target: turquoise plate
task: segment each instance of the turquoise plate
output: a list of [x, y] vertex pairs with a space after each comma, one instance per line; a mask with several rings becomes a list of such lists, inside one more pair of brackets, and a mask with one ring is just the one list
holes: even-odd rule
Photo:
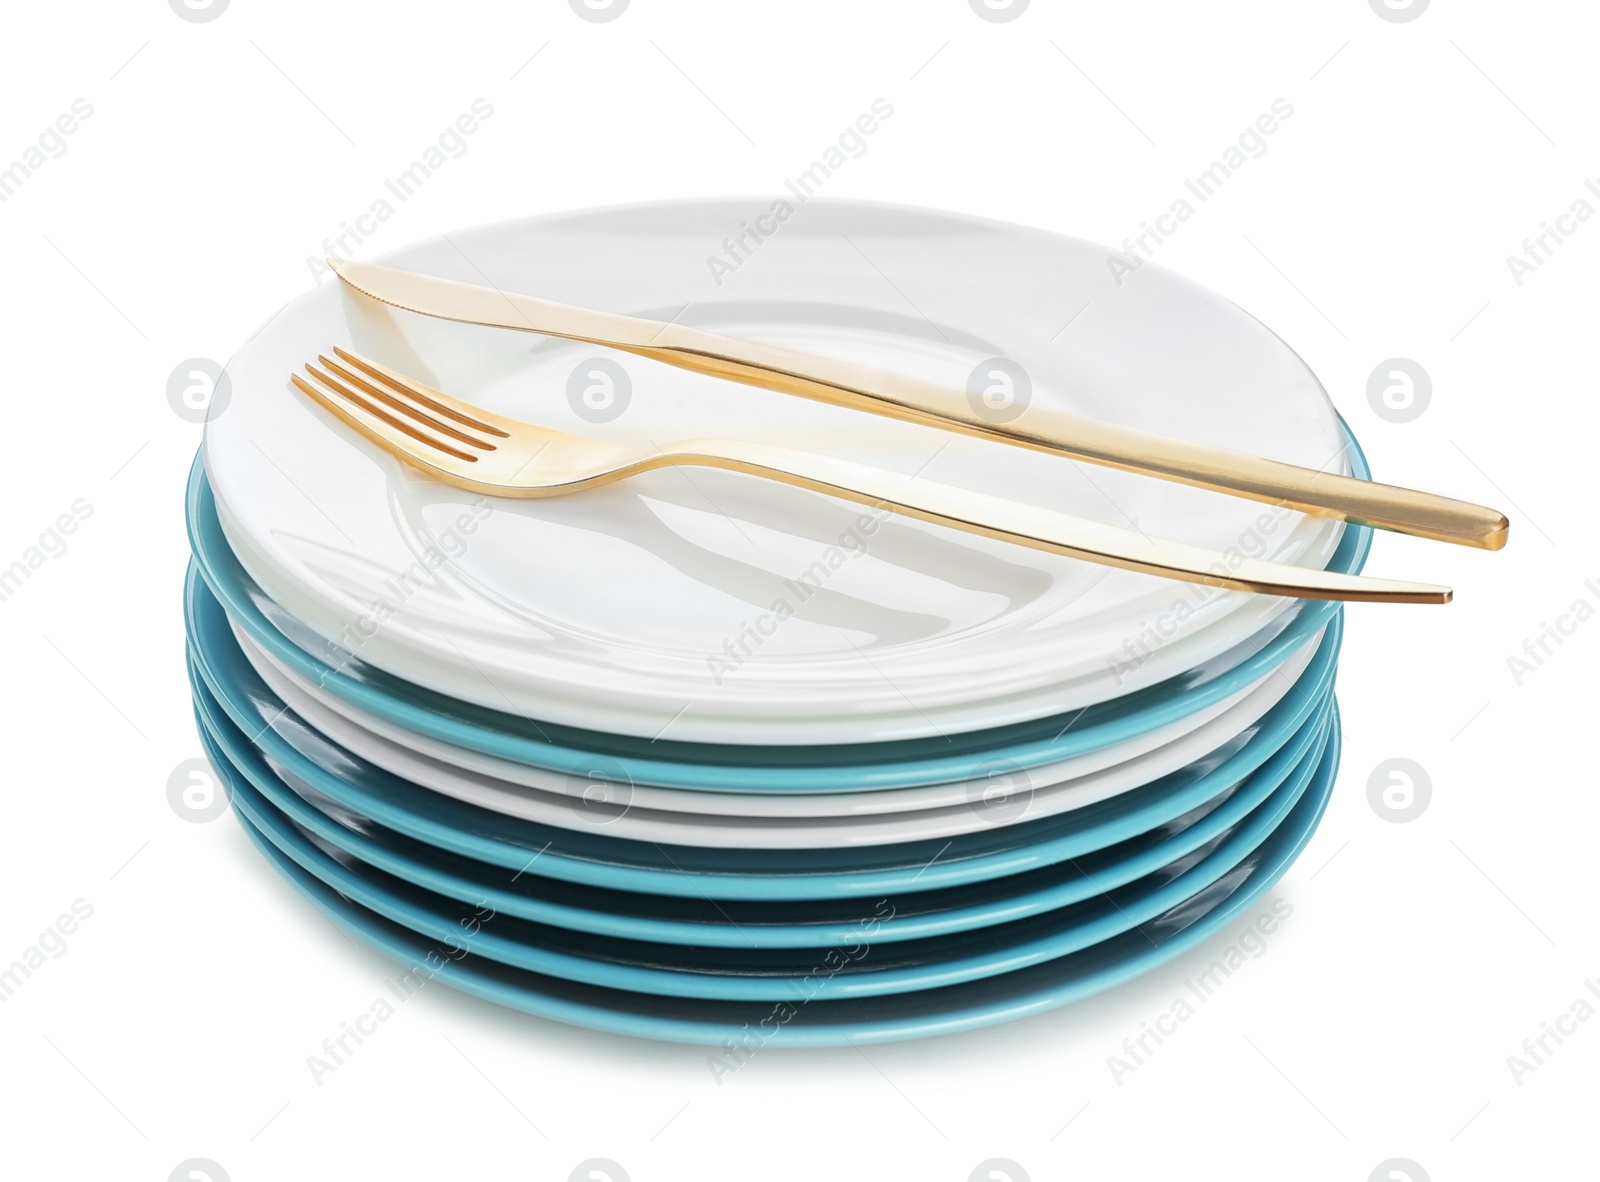
[[863, 848], [742, 851], [627, 841], [580, 829], [562, 829], [494, 813], [416, 786], [342, 751], [298, 719], [261, 680], [240, 651], [219, 605], [192, 576], [186, 599], [194, 670], [217, 704], [291, 783], [300, 782], [347, 811], [432, 846], [515, 871], [622, 890], [735, 899], [858, 898], [967, 884], [1055, 865], [1123, 841], [1174, 820], [1240, 784], [1290, 742], [1310, 743], [1320, 706], [1330, 694], [1340, 635], [1338, 615], [1296, 685], [1262, 718], [1206, 758], [1149, 784], [1072, 812], [963, 835], [944, 843], [929, 841]]
[[[737, 1002], [669, 997], [569, 981], [494, 962], [452, 942], [434, 943], [339, 894], [304, 869], [246, 821], [245, 828], [274, 865], [321, 910], [353, 935], [402, 965], [407, 970], [398, 987], [413, 991], [428, 980], [439, 980], [470, 994], [546, 1018], [626, 1035], [739, 1048], [724, 1066], [731, 1068], [751, 1053], [766, 1047], [860, 1045], [968, 1030], [1043, 1012], [1103, 991], [1142, 974], [1200, 944], [1237, 919], [1278, 880], [1308, 842], [1326, 806], [1337, 770], [1339, 743], [1337, 724], [1308, 788], [1288, 817], [1261, 845], [1211, 885], [1137, 928], [1085, 949], [1021, 969], [955, 985], [873, 997], [807, 1000], [804, 994], [783, 1001]], [[833, 956], [818, 956], [812, 979], [836, 972]]]
[[[299, 827], [252, 789], [247, 778], [230, 768], [219, 746], [209, 750], [231, 788], [230, 798], [243, 819], [308, 872], [348, 899], [427, 938], [512, 967], [609, 988], [670, 996], [728, 1000], [791, 1000], [806, 993], [818, 956], [816, 949], [763, 950], [697, 947], [600, 937], [499, 914], [485, 899], [474, 906], [453, 901], [363, 863]], [[1317, 735], [1285, 780], [1240, 825], [1173, 863], [1105, 895], [1026, 919], [965, 933], [886, 944], [877, 941], [878, 928], [895, 912], [889, 899], [866, 905], [837, 970], [808, 988], [819, 998], [865, 997], [948, 986], [1018, 970], [1088, 948], [1154, 919], [1214, 884], [1263, 843], [1301, 797], [1323, 757], [1331, 727], [1331, 706], [1320, 715]]]
[[[742, 746], [646, 740], [560, 726], [490, 710], [434, 693], [366, 665], [312, 633], [267, 597], [237, 562], [222, 533], [199, 456], [189, 481], [187, 513], [191, 541], [200, 573], [231, 619], [277, 660], [346, 702], [403, 728], [470, 749], [564, 773], [583, 774], [596, 756], [615, 760], [631, 783], [714, 791], [838, 792], [913, 786], [983, 777], [999, 757], [1020, 768], [1037, 767], [1132, 738], [1218, 702], [1271, 672], [1340, 613], [1339, 603], [1302, 600], [1265, 630], [1233, 650], [1159, 685], [1062, 715], [944, 738], [829, 746]], [[1357, 573], [1366, 561], [1371, 530], [1348, 526], [1329, 568]], [[1368, 467], [1351, 437], [1352, 471], [1366, 479]]]
[[[333, 806], [321, 812], [309, 787], [304, 798], [248, 743], [201, 685], [196, 688], [196, 709], [205, 741], [234, 786], [235, 799], [247, 811], [254, 802], [276, 810], [313, 839], [401, 879], [457, 901], [490, 908], [494, 913], [591, 934], [660, 943], [736, 948], [826, 948], [858, 937], [861, 906], [858, 900], [748, 901], [642, 894], [547, 878], [476, 861], [420, 842]], [[1248, 779], [1169, 822], [1108, 847], [1056, 865], [963, 886], [898, 894], [889, 899], [893, 914], [879, 922], [874, 939], [879, 944], [951, 934], [1023, 919], [1110, 892], [1221, 840], [1260, 806], [1260, 786], [1278, 782], [1281, 763], [1294, 755], [1282, 750]]]

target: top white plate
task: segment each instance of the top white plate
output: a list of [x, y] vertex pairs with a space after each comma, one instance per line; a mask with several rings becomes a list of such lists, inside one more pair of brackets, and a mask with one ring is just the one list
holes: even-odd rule
[[[405, 314], [328, 283], [291, 302], [229, 362], [230, 397], [213, 401], [205, 460], [225, 531], [247, 570], [285, 609], [370, 664], [437, 691], [499, 709], [614, 733], [725, 743], [837, 743], [933, 736], [1049, 715], [1150, 685], [1230, 648], [1272, 620], [1289, 601], [1206, 589], [1008, 546], [733, 473], [676, 468], [592, 492], [538, 501], [480, 499], [419, 476], [306, 402], [287, 376], [330, 346], [344, 345], [491, 410], [578, 433], [633, 442], [728, 434], [812, 448], [1239, 554], [1322, 567], [1338, 543], [1342, 526], [1249, 502], [727, 383], [607, 350]], [[1053, 234], [947, 214], [850, 202], [808, 201], [779, 223], [768, 198], [658, 204], [553, 216], [463, 232], [383, 256], [392, 265], [814, 351], [971, 389], [1007, 381], [1039, 404], [1317, 468], [1348, 472], [1338, 419], [1314, 376], [1284, 343], [1222, 297], [1150, 264], [1115, 284], [1103, 248]], [[740, 265], [729, 271], [708, 264], [744, 233]]]

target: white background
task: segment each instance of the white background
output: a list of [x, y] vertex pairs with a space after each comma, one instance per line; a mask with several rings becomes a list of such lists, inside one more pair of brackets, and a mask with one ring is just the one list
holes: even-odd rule
[[[1367, 1178], [1381, 1160], [1407, 1156], [1437, 1180], [1591, 1175], [1600, 1021], [1589, 1021], [1519, 1086], [1505, 1062], [1600, 976], [1592, 854], [1600, 811], [1591, 761], [1600, 622], [1589, 621], [1518, 687], [1506, 659], [1600, 580], [1594, 522], [1596, 218], [1519, 287], [1504, 260], [1599, 177], [1591, 5], [1437, 1], [1414, 22], [1386, 22], [1363, 0], [1309, 4], [1063, 3], [1038, 0], [1014, 22], [980, 20], [964, 0], [783, 4], [638, 0], [613, 23], [586, 23], [561, 0], [451, 4], [237, 0], [214, 22], [187, 23], [161, 1], [7, 5], [0, 79], [0, 168], [81, 97], [94, 113], [0, 208], [7, 413], [0, 565], [7, 565], [79, 497], [94, 507], [68, 546], [0, 606], [6, 725], [6, 822], [0, 834], [0, 962], [11, 963], [77, 898], [94, 908], [66, 946], [0, 1005], [0, 1174], [162, 1180], [183, 1158], [212, 1158], [234, 1179], [466, 1176], [563, 1180], [580, 1160], [603, 1155], [638, 1182], [660, 1179], [966, 1178], [980, 1159], [1008, 1157], [1033, 1177]], [[430, 987], [317, 1087], [305, 1059], [378, 996], [391, 965], [349, 943], [269, 871], [231, 820], [191, 825], [166, 803], [168, 773], [198, 752], [182, 665], [183, 485], [200, 430], [167, 407], [167, 375], [187, 357], [225, 358], [311, 278], [305, 262], [478, 96], [495, 115], [362, 250], [369, 254], [462, 226], [546, 211], [664, 197], [776, 191], [880, 95], [896, 113], [827, 191], [1010, 219], [1113, 244], [1136, 232], [1280, 96], [1295, 114], [1157, 256], [1243, 305], [1304, 355], [1361, 438], [1378, 476], [1498, 505], [1515, 521], [1509, 549], [1488, 554], [1381, 536], [1369, 570], [1455, 584], [1450, 608], [1353, 607], [1342, 661], [1345, 761], [1329, 816], [1277, 891], [1295, 910], [1271, 943], [1140, 1070], [1114, 1083], [1105, 1059], [1165, 1009], [1228, 936], [1110, 995], [1005, 1028], [860, 1052], [765, 1053], [718, 1087], [700, 1049], [623, 1040], [533, 1020]], [[1386, 423], [1366, 402], [1368, 373], [1394, 355], [1417, 360], [1433, 378], [1433, 403], [1413, 423]], [[1434, 796], [1417, 821], [1388, 823], [1367, 802], [1368, 773], [1394, 755], [1426, 768]]]

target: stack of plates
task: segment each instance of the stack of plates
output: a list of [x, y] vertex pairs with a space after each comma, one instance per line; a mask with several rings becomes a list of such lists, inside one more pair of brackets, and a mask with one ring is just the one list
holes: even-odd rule
[[[821, 1045], [960, 1030], [1054, 1007], [1142, 973], [1227, 925], [1281, 874], [1309, 839], [1329, 796], [1340, 746], [1332, 690], [1342, 621], [1337, 605], [1210, 590], [1009, 546], [732, 473], [665, 469], [604, 490], [538, 501], [489, 500], [427, 480], [328, 418], [293, 391], [287, 376], [333, 346], [347, 347], [488, 409], [580, 434], [632, 442], [734, 434], [832, 453], [1247, 556], [1357, 572], [1368, 550], [1366, 529], [773, 394], [572, 343], [421, 318], [328, 285], [288, 305], [228, 365], [229, 397], [216, 399], [186, 505], [195, 558], [185, 592], [195, 706], [204, 741], [248, 833], [282, 874], [349, 931], [416, 971], [509, 1006], [592, 1027], [706, 1043]], [[1216, 295], [1148, 265], [1117, 287], [1100, 248], [1040, 232], [921, 211], [817, 200], [740, 238], [772, 201], [662, 204], [511, 223], [405, 249], [384, 262], [583, 305], [680, 321], [983, 391], [1001, 379], [1013, 398], [1365, 478], [1359, 452], [1304, 363], [1260, 324]]]

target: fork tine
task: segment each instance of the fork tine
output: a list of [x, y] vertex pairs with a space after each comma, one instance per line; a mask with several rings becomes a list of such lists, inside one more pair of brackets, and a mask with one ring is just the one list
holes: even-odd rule
[[477, 456], [424, 433], [410, 422], [394, 415], [363, 397], [357, 392], [307, 365], [305, 370], [326, 389], [319, 389], [296, 374], [291, 375], [291, 382], [302, 392], [359, 433], [418, 463], [448, 470], [441, 462], [431, 460], [425, 449], [432, 449], [458, 460], [475, 464]]
[[494, 443], [465, 432], [426, 409], [368, 381], [361, 375], [330, 359], [320, 353], [317, 359], [326, 370], [341, 379], [346, 387], [352, 387], [364, 394], [369, 403], [376, 401], [385, 404], [402, 415], [417, 422], [432, 432], [440, 433], [471, 447], [487, 451], [495, 450]]
[[336, 347], [332, 350], [339, 358], [379, 383], [424, 405], [433, 411], [472, 429], [503, 438], [510, 438], [510, 433], [485, 420], [491, 416], [480, 409], [386, 368], [366, 358]]

